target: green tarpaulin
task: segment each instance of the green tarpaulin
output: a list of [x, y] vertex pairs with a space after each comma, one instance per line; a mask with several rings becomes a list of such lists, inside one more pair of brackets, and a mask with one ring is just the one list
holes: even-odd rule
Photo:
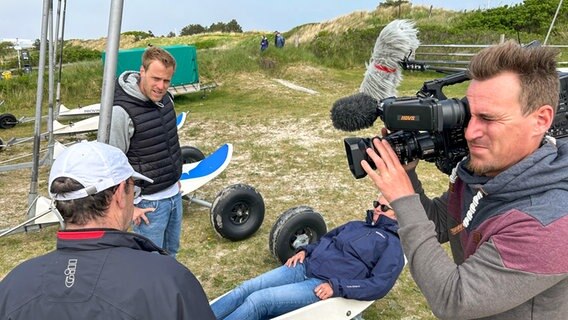
[[[166, 50], [172, 54], [176, 61], [176, 69], [171, 82], [171, 87], [199, 83], [199, 79], [197, 57], [196, 49], [194, 46], [186, 45], [176, 45], [174, 46], [163, 46], [162, 48]], [[146, 48], [134, 48], [132, 49], [119, 49], [116, 76], [118, 76], [123, 72], [129, 70], [138, 71], [140, 70], [142, 55]], [[102, 53], [103, 64], [105, 60], [105, 52]]]

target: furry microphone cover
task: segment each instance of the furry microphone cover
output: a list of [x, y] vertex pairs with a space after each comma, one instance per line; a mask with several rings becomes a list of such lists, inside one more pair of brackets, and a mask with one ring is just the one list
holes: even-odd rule
[[370, 60], [366, 65], [366, 71], [364, 75], [364, 79], [360, 87], [359, 92], [364, 93], [372, 97], [378, 101], [388, 97], [392, 97], [397, 95], [397, 89], [402, 79], [401, 70], [399, 64], [404, 58], [414, 54], [420, 43], [417, 36], [418, 32], [413, 21], [407, 20], [394, 20], [385, 26], [380, 33], [375, 43]]

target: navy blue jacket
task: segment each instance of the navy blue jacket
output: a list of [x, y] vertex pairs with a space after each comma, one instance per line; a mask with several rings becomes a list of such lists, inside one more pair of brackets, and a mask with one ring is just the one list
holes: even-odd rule
[[404, 256], [398, 234], [398, 223], [382, 214], [375, 225], [371, 225], [373, 210], [368, 210], [366, 222], [358, 221], [349, 222], [327, 233], [317, 242], [301, 248], [306, 251], [305, 263], [307, 276], [327, 280], [331, 285], [334, 292], [333, 296], [339, 296], [352, 299], [363, 300], [376, 300], [386, 295], [393, 286], [404, 266]]
[[9, 273], [0, 283], [0, 319], [192, 319], [196, 320], [215, 319], [206, 296], [199, 282], [189, 270], [146, 238], [136, 234], [107, 229], [85, 229], [76, 231], [58, 231], [57, 250], [50, 253], [24, 262]]

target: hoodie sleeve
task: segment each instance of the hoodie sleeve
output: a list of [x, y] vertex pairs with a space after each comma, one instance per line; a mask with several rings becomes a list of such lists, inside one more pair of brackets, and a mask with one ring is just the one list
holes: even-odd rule
[[397, 236], [389, 236], [388, 244], [385, 248], [368, 278], [361, 280], [354, 280], [333, 278], [329, 280], [334, 292], [334, 296], [340, 296], [350, 299], [365, 300], [369, 301], [378, 299], [384, 297], [394, 285], [400, 274], [404, 266], [404, 256], [401, 245], [400, 240]]
[[134, 132], [134, 128], [131, 120], [128, 114], [122, 107], [118, 106], [113, 106], [112, 113], [112, 118], [109, 139], [109, 144], [116, 147], [120, 149], [126, 154], [129, 149], [130, 139]]
[[[397, 214], [400, 227], [399, 232], [411, 274], [425, 297], [434, 314], [441, 319], [464, 319], [481, 318], [499, 314], [512, 309], [527, 301], [561, 281], [566, 279], [566, 273], [561, 271], [549, 272], [538, 272], [507, 266], [507, 254], [518, 261], [528, 263], [535, 260], [543, 268], [551, 265], [551, 256], [559, 253], [558, 248], [567, 248], [568, 238], [564, 237], [555, 242], [555, 250], [538, 250], [534, 240], [551, 233], [545, 228], [541, 228], [542, 236], [533, 233], [538, 229], [532, 228], [533, 232], [529, 235], [522, 226], [502, 230], [480, 245], [460, 266], [452, 261], [445, 250], [437, 241], [434, 226], [426, 217], [418, 195], [411, 195], [390, 202]], [[519, 249], [511, 253], [511, 248], [499, 243], [518, 244]], [[521, 223], [531, 223], [530, 219], [524, 219]], [[512, 315], [511, 319], [520, 317]], [[558, 255], [555, 260], [562, 259]], [[504, 219], [512, 219], [508, 216]]]
[[431, 199], [427, 197], [420, 181], [414, 169], [407, 172], [408, 175], [413, 185], [415, 191], [420, 197], [420, 201], [424, 209], [423, 211], [429, 219], [434, 223], [437, 237], [439, 243], [449, 242], [448, 229], [447, 199], [447, 193], [445, 193], [439, 197]]

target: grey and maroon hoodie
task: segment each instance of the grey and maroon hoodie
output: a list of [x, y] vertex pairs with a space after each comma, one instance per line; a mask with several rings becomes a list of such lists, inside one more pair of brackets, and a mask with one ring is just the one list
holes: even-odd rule
[[[390, 202], [397, 213], [400, 228], [399, 232], [411, 273], [437, 317], [447, 319], [568, 319], [568, 142], [548, 140], [532, 154], [495, 177], [476, 176], [466, 169], [467, 158], [457, 167], [457, 178], [449, 190], [440, 197], [432, 199], [427, 198], [413, 170], [409, 173], [417, 194]], [[440, 244], [449, 241], [453, 257], [453, 262]], [[451, 231], [462, 223], [468, 226], [458, 234]]]

